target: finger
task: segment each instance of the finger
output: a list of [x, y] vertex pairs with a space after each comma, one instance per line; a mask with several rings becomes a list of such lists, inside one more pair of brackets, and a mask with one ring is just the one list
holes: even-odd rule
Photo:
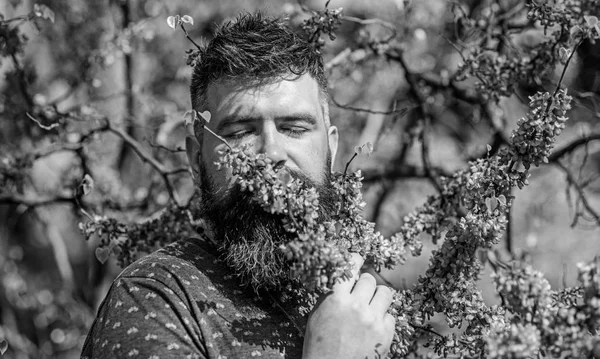
[[371, 274], [367, 273], [363, 273], [359, 278], [351, 292], [354, 297], [358, 300], [366, 304], [368, 304], [372, 299], [376, 289], [376, 280]]
[[393, 300], [393, 291], [389, 287], [382, 285], [378, 285], [374, 294], [370, 302], [370, 306], [375, 310], [385, 315]]
[[376, 345], [376, 352], [380, 355], [376, 358], [386, 358], [390, 350], [392, 342], [394, 338], [395, 332], [395, 318], [390, 314], [386, 314], [383, 321], [384, 334], [382, 337], [382, 341]]
[[386, 331], [387, 335], [386, 340], [387, 338], [388, 347], [388, 351], [394, 336], [395, 330], [396, 320], [394, 316], [388, 313], [384, 316], [384, 327]]
[[354, 264], [351, 270], [351, 277], [346, 279], [340, 279], [333, 288], [335, 290], [333, 291], [350, 293], [358, 277], [358, 274], [364, 262], [364, 258], [357, 253], [350, 253], [351, 257], [350, 263]]

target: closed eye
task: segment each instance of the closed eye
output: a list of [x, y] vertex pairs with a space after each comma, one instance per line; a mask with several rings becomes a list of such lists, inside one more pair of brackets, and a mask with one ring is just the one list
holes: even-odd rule
[[239, 140], [249, 135], [253, 132], [253, 130], [247, 129], [242, 129], [244, 130], [240, 130], [228, 133], [223, 136], [227, 139], [235, 140]]
[[308, 131], [309, 131], [307, 128], [298, 126], [285, 126], [287, 127], [282, 127], [280, 131], [281, 132], [293, 138], [298, 138], [300, 137]]

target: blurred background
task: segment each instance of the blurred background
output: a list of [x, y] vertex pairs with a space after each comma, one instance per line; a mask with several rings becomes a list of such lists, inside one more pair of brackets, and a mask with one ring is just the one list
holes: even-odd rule
[[[121, 270], [114, 256], [97, 248], [102, 239], [95, 235], [87, 239], [78, 226], [96, 215], [136, 224], [156, 217], [174, 196], [183, 204], [194, 194], [184, 150], [184, 113], [190, 109], [189, 88], [191, 69], [186, 63], [186, 50], [194, 48], [182, 31], [167, 26], [168, 15], [191, 15], [194, 24], [183, 24], [196, 43], [209, 40], [215, 25], [241, 12], [260, 9], [269, 14], [288, 15], [296, 28], [327, 4], [323, 1], [287, 2], [282, 0], [214, 1], [172, 0], [49, 1], [7, 0], [0, 3], [0, 200], [0, 341], [9, 344], [3, 358], [77, 358], [98, 306], [113, 279]], [[431, 173], [448, 175], [467, 166], [468, 161], [496, 151], [527, 111], [528, 96], [538, 91], [553, 91], [564, 68], [547, 68], [533, 81], [510, 81], [509, 96], [486, 97], [476, 85], [477, 77], [449, 83], [463, 62], [464, 53], [487, 34], [463, 31], [457, 19], [464, 12], [484, 25], [501, 16], [511, 43], [524, 55], [548, 36], [542, 27], [527, 20], [524, 1], [379, 0], [375, 1], [330, 0], [328, 9], [344, 8], [334, 41], [324, 36], [323, 54], [329, 75], [332, 123], [340, 128], [341, 140], [335, 167], [342, 171], [357, 145], [372, 142], [375, 152], [352, 161], [352, 168], [364, 171], [365, 214], [386, 237], [400, 229], [403, 217], [437, 192]], [[507, 238], [487, 257], [524, 259], [546, 274], [553, 287], [576, 284], [576, 264], [600, 254], [600, 62], [600, 44], [584, 42], [574, 55], [563, 81], [575, 99], [567, 127], [556, 146], [571, 149], [533, 172], [529, 186], [516, 193]], [[381, 272], [381, 278], [399, 288], [410, 286], [427, 267], [429, 253], [435, 246], [426, 237], [424, 254], [396, 270]], [[488, 302], [496, 301], [487, 266], [481, 277], [481, 287]], [[396, 61], [385, 54], [390, 44], [402, 51], [402, 61]], [[164, 239], [152, 244], [158, 246], [170, 240]]]

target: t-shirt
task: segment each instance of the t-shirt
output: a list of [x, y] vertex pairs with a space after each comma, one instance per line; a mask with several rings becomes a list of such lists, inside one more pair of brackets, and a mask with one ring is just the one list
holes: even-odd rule
[[100, 307], [94, 323], [89, 332], [82, 351], [82, 358], [133, 358], [152, 359], [175, 358], [301, 358], [304, 322], [291, 300], [284, 301], [261, 297], [241, 285], [231, 271], [213, 250], [199, 239], [190, 238], [173, 243], [131, 264], [116, 278]]

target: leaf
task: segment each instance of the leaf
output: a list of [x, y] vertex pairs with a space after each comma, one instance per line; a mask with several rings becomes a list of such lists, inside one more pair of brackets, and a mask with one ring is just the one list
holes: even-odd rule
[[185, 23], [189, 23], [191, 25], [195, 24], [194, 23], [194, 21], [192, 17], [188, 15], [184, 15], [183, 17], [182, 15], [181, 21]]
[[46, 19], [47, 19], [53, 23], [54, 23], [55, 19], [55, 14], [53, 10], [52, 10], [47, 6], [43, 4], [34, 4], [33, 11], [33, 12], [36, 17], [40, 17]]
[[186, 127], [194, 122], [196, 118], [196, 112], [195, 110], [191, 110], [184, 113], [184, 124]]
[[211, 119], [211, 113], [207, 110], [198, 114], [207, 122], [205, 123], [209, 123]]
[[582, 31], [580, 26], [578, 25], [574, 25], [576, 26], [571, 27], [570, 31], [570, 35], [571, 39], [573, 39]]
[[110, 248], [104, 247], [98, 247], [97, 249], [96, 247], [95, 254], [96, 258], [103, 264], [108, 260], [110, 253]]
[[179, 23], [180, 19], [179, 20], [179, 15], [174, 15], [176, 16], [170, 16], [167, 18], [167, 22], [168, 26], [174, 29], [176, 29], [176, 28]]
[[495, 209], [497, 208], [498, 204], [498, 202], [496, 198], [494, 197], [489, 197], [485, 199], [485, 204], [487, 208], [488, 212], [488, 213], [492, 214]]
[[593, 27], [597, 25], [599, 21], [597, 17], [595, 16], [583, 16], [588, 26]]
[[0, 340], [0, 355], [2, 355], [7, 351], [8, 347], [8, 342], [5, 340]]
[[362, 153], [362, 146], [356, 146], [355, 145], [354, 150], [357, 155], [361, 155]]
[[570, 51], [567, 49], [561, 46], [559, 49], [559, 59], [563, 64], [566, 63], [570, 55]]
[[94, 181], [92, 177], [88, 174], [86, 174], [80, 184], [81, 189], [84, 196], [90, 193], [92, 190], [94, 186]]
[[513, 164], [512, 169], [513, 170], [521, 173], [526, 171], [527, 170], [522, 161], [519, 159]]
[[488, 153], [492, 151], [492, 146], [489, 144], [486, 145]]
[[288, 170], [279, 175], [279, 179], [281, 180], [283, 185], [286, 186], [292, 181], [292, 177]]
[[505, 206], [507, 202], [506, 199], [507, 198], [503, 195], [501, 195], [497, 197], [498, 202], [502, 205]]

